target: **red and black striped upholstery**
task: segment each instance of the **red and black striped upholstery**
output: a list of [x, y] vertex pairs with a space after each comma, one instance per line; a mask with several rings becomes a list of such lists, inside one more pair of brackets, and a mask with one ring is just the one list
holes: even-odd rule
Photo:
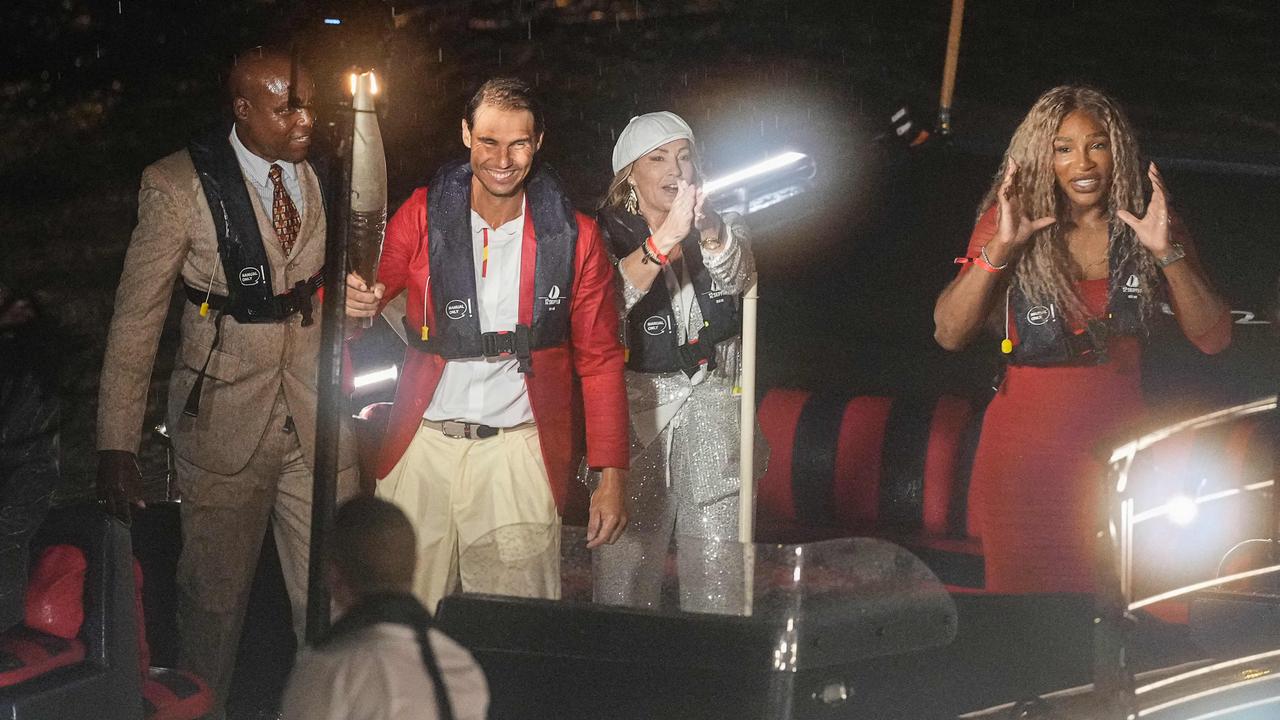
[[80, 640], [62, 638], [36, 631], [21, 625], [0, 634], [0, 687], [11, 687], [56, 669], [78, 663], [85, 659], [85, 646]]
[[152, 667], [143, 685], [144, 712], [147, 720], [194, 720], [208, 713], [212, 706], [212, 695], [204, 681], [192, 673], [172, 669]]
[[917, 551], [947, 581], [958, 585], [981, 586], [978, 542], [969, 534], [968, 482], [982, 417], [969, 400], [948, 396], [926, 400], [840, 394], [818, 394], [792, 389], [774, 389], [765, 394], [757, 416], [771, 451], [769, 467], [758, 488], [757, 540], [769, 542], [801, 542], [828, 537], [855, 535], [886, 537]]
[[76, 638], [83, 624], [85, 615], [83, 600], [86, 566], [85, 554], [79, 547], [59, 543], [42, 549], [31, 570], [25, 600], [25, 623], [0, 634], [0, 687], [10, 687], [65, 666], [81, 662], [86, 656], [85, 644]]

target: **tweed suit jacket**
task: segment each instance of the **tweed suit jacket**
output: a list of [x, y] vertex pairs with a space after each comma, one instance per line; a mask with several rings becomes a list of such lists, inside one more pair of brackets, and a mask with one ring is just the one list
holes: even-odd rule
[[[142, 178], [137, 223], [128, 248], [116, 298], [101, 377], [97, 427], [98, 449], [137, 452], [158, 342], [178, 277], [193, 287], [225, 296], [227, 290], [211, 213], [189, 153], [184, 149], [145, 168]], [[234, 474], [245, 468], [267, 427], [277, 395], [282, 389], [309, 465], [314, 466], [314, 452], [321, 295], [313, 297], [315, 324], [304, 328], [297, 314], [280, 323], [241, 324], [228, 316], [223, 319], [221, 340], [208, 365], [198, 418], [182, 415], [184, 403], [209, 352], [215, 334], [214, 311], [202, 318], [194, 304], [182, 300], [181, 337], [169, 388], [167, 422], [177, 454], [199, 467], [218, 474]], [[299, 179], [305, 198], [301, 229], [290, 257], [285, 257], [255, 190], [245, 180], [268, 258], [274, 295], [319, 272], [324, 260], [326, 230], [322, 198], [315, 172], [308, 163], [299, 163]], [[340, 470], [355, 465], [355, 440], [344, 416], [340, 445]]]

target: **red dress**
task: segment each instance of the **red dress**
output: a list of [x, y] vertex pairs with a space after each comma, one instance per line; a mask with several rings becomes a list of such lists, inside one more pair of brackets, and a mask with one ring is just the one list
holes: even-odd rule
[[[988, 407], [973, 469], [971, 492], [978, 535], [983, 539], [987, 590], [994, 592], [1088, 592], [1094, 588], [1093, 537], [1101, 508], [1101, 493], [1106, 467], [1099, 442], [1113, 437], [1141, 418], [1144, 408], [1141, 390], [1141, 345], [1135, 337], [1113, 337], [1108, 344], [1109, 362], [1088, 366], [1009, 366], [1004, 381]], [[1091, 315], [1100, 316], [1106, 311], [1108, 288], [1107, 279], [1082, 281], [1078, 286]]]
[[[1087, 366], [1039, 366], [1009, 365], [1003, 382], [986, 411], [971, 478], [970, 499], [973, 532], [982, 538], [987, 591], [1006, 593], [1053, 592], [1091, 592], [1095, 587], [1094, 534], [1098, 529], [1109, 448], [1099, 446], [1105, 441], [1119, 439], [1141, 419], [1145, 409], [1141, 388], [1141, 341], [1129, 335], [1108, 340], [1108, 362]], [[1202, 352], [1215, 353], [1228, 346], [1231, 336], [1231, 317], [1225, 309], [1217, 322], [1201, 336], [1189, 338]], [[1077, 287], [1091, 317], [1103, 317], [1108, 305], [1108, 280], [1104, 278], [1078, 282]], [[968, 256], [973, 258], [996, 233], [995, 207], [983, 214], [971, 237]]]
[[[987, 590], [1002, 593], [1051, 592], [1089, 592], [1094, 588], [1093, 535], [1096, 530], [1106, 465], [1099, 442], [1111, 438], [1141, 418], [1145, 407], [1141, 392], [1141, 343], [1134, 337], [1112, 337], [1108, 344], [1108, 362], [1087, 366], [1041, 366], [1009, 365], [1002, 384], [987, 409], [972, 473], [970, 494], [976, 533], [982, 538]], [[1079, 282], [1077, 287], [1092, 317], [1106, 314], [1109, 282], [1104, 278]], [[995, 234], [994, 212], [988, 212], [978, 223], [970, 243], [970, 257]]]

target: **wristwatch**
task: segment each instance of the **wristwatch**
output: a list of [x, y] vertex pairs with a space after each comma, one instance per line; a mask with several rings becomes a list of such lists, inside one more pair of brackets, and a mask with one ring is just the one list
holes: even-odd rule
[[1185, 258], [1186, 254], [1183, 245], [1177, 242], [1171, 242], [1168, 253], [1161, 257], [1156, 258], [1156, 263], [1159, 268], [1163, 269], [1176, 262]]

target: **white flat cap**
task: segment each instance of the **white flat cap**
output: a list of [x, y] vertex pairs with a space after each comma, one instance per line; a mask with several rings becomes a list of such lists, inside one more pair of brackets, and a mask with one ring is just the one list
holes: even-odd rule
[[692, 143], [694, 139], [692, 130], [684, 120], [672, 112], [662, 111], [633, 117], [619, 136], [613, 150], [612, 161], [613, 170], [615, 174], [650, 151], [676, 139], [687, 139]]

